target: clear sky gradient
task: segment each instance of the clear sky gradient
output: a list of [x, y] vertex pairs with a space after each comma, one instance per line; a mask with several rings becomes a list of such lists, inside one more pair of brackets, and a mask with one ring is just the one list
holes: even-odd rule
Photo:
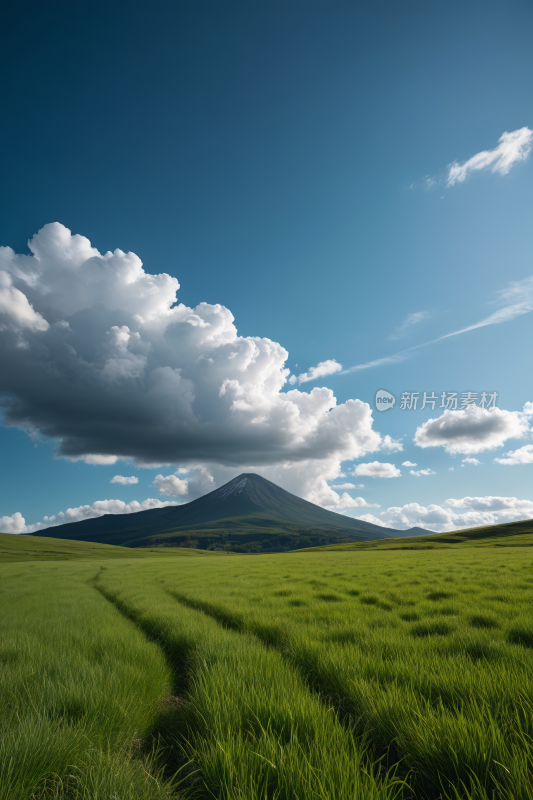
[[[184, 502], [253, 467], [287, 488], [335, 510], [403, 528], [417, 524], [435, 531], [499, 520], [533, 517], [533, 415], [518, 417], [533, 399], [531, 359], [533, 310], [532, 248], [533, 158], [525, 147], [508, 169], [493, 170], [496, 161], [449, 186], [450, 166], [496, 148], [503, 133], [533, 128], [533, 8], [530, 2], [393, 2], [371, 3], [302, 1], [163, 3], [14, 3], [5, 13], [1, 62], [3, 98], [0, 245], [28, 255], [28, 241], [47, 224], [57, 222], [88, 239], [101, 254], [118, 249], [138, 254], [148, 274], [166, 273], [179, 280], [178, 301], [193, 308], [201, 302], [229, 308], [240, 336], [267, 338], [285, 347], [294, 384], [285, 383], [280, 393], [329, 387], [340, 405], [357, 398], [373, 409], [373, 430], [402, 444], [403, 448], [369, 448], [357, 458], [340, 448], [308, 454], [306, 472], [289, 444], [262, 464], [255, 455], [226, 459], [200, 447], [147, 467], [140, 466], [141, 451], [106, 466], [61, 457], [61, 436], [44, 432], [37, 414], [15, 425], [8, 409], [0, 434], [2, 465], [0, 528], [24, 533], [18, 512], [29, 526], [74, 507], [91, 506], [73, 518], [96, 513], [92, 504], [102, 500]], [[427, 422], [441, 417], [443, 410], [400, 410], [400, 395], [429, 392], [497, 392], [501, 421], [493, 432], [495, 417], [453, 418], [443, 440]], [[331, 359], [344, 370], [301, 383], [298, 376]], [[401, 477], [375, 477], [356, 467], [373, 462], [394, 465]], [[18, 391], [8, 373], [24, 362], [12, 357], [0, 387], [7, 405]], [[395, 394], [396, 406], [385, 414], [375, 411], [374, 396], [379, 388]], [[498, 322], [443, 338], [518, 304]], [[524, 447], [516, 465], [494, 461]], [[116, 474], [139, 478], [136, 484], [109, 483]], [[45, 307], [29, 292], [29, 302], [47, 320]], [[342, 492], [369, 505], [342, 505]], [[464, 423], [463, 450], [450, 453]], [[46, 389], [35, 382], [36, 406]], [[31, 367], [19, 366], [27, 388]], [[202, 404], [200, 384], [195, 382], [196, 403]], [[382, 364], [347, 371], [383, 359]]]

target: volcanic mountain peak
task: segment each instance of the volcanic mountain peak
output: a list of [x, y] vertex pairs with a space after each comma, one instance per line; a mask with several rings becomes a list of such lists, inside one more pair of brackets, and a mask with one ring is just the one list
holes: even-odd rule
[[231, 531], [248, 536], [278, 536], [280, 532], [298, 536], [306, 534], [336, 536], [357, 540], [390, 538], [401, 533], [383, 527], [327, 510], [287, 491], [265, 478], [254, 473], [242, 473], [221, 487], [187, 503], [123, 515], [107, 515], [94, 519], [64, 524], [54, 530], [56, 537], [135, 546], [144, 545], [155, 540], [169, 542], [171, 538], [209, 530]]
[[251, 483], [251, 478], [257, 478], [261, 477], [253, 473], [247, 474], [243, 473], [230, 481], [219, 489], [219, 493], [221, 497], [226, 498], [241, 493], [247, 489]]

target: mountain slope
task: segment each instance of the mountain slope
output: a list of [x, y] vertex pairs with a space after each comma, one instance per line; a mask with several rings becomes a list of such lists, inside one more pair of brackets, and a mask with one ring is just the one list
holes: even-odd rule
[[357, 541], [404, 536], [409, 532], [396, 531], [329, 511], [292, 494], [255, 473], [244, 473], [213, 492], [186, 504], [124, 515], [105, 515], [99, 518], [66, 524], [53, 528], [56, 537], [137, 547], [155, 544], [173, 544], [180, 533], [189, 535], [210, 532], [211, 536], [221, 531], [265, 537], [271, 534], [303, 535], [311, 533], [328, 535]]

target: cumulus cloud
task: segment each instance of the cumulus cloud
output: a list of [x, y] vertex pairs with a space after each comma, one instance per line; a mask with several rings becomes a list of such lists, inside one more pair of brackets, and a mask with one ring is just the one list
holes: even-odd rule
[[366, 476], [376, 478], [393, 478], [401, 476], [401, 471], [394, 465], [390, 463], [374, 461], [373, 462], [363, 463], [356, 466], [353, 471], [353, 474], [359, 476]]
[[475, 466], [479, 465], [484, 463], [473, 457], [467, 457], [463, 459], [462, 460], [462, 464], [471, 464]]
[[25, 519], [19, 512], [0, 518], [0, 532], [18, 534], [28, 534], [67, 523], [76, 522], [101, 516], [107, 514], [129, 514], [156, 508], [178, 505], [175, 501], [161, 501], [157, 499], [149, 498], [141, 502], [133, 501], [127, 503], [121, 500], [99, 500], [90, 505], [85, 505], [74, 508], [70, 508], [55, 515], [44, 517], [42, 521], [34, 524], [26, 525]]
[[495, 462], [501, 464], [506, 465], [529, 464], [533, 463], [533, 446], [532, 444], [526, 445], [514, 451], [508, 451], [503, 457], [494, 459]]
[[20, 512], [16, 512], [10, 516], [4, 516], [0, 518], [0, 532], [11, 534], [19, 534], [28, 532], [28, 530], [24, 518]]
[[402, 466], [409, 467], [416, 467], [417, 465], [417, 463], [411, 462], [407, 460], [408, 461], [402, 462]]
[[185, 479], [181, 479], [174, 475], [163, 476], [161, 473], [155, 477], [153, 482], [154, 484], [162, 495], [166, 495], [182, 497], [188, 494], [188, 481]]
[[115, 475], [110, 482], [125, 485], [132, 485], [138, 483], [138, 477], [133, 476], [128, 477], [120, 475]]
[[465, 497], [461, 499], [449, 499], [442, 506], [434, 504], [427, 506], [423, 506], [416, 503], [410, 503], [400, 507], [391, 507], [380, 513], [378, 517], [371, 515], [363, 515], [358, 518], [372, 523], [403, 530], [413, 527], [420, 527], [436, 532], [443, 532], [515, 521], [533, 517], [533, 501], [518, 499], [514, 497], [488, 497]]
[[467, 496], [459, 499], [451, 498], [446, 501], [446, 505], [456, 508], [464, 509], [469, 508], [479, 511], [499, 512], [512, 510], [513, 514], [517, 509], [529, 511], [533, 509], [533, 501], [524, 500], [520, 501], [513, 497], [491, 496]]
[[373, 507], [380, 508], [379, 504], [368, 503], [361, 497], [353, 498], [345, 492], [339, 497], [337, 504], [333, 505], [325, 506], [330, 510], [338, 511], [344, 509], [366, 507]]
[[[85, 237], [73, 234], [57, 222], [44, 227], [29, 241], [30, 255], [17, 255], [10, 247], [0, 247], [0, 269], [9, 302], [0, 306], [0, 384], [5, 422], [58, 443], [57, 456], [94, 464], [114, 464], [120, 458], [142, 466], [205, 467], [216, 484], [243, 471], [256, 471], [274, 480], [280, 472], [288, 489], [324, 506], [338, 502], [338, 496], [326, 483], [339, 477], [341, 464], [378, 450], [384, 441], [374, 429], [371, 406], [353, 398], [339, 405], [331, 389], [315, 387], [309, 392], [287, 387], [286, 349], [267, 338], [238, 336], [232, 313], [222, 305], [203, 303], [192, 309], [177, 301], [178, 280], [167, 274], [149, 274], [135, 254], [117, 250], [100, 254]], [[339, 371], [342, 365], [331, 359], [304, 373], [309, 380]]]
[[[353, 498], [345, 491], [344, 491], [335, 504], [329, 504], [325, 507], [329, 509], [338, 511], [344, 509], [366, 507], [373, 507], [380, 508], [379, 504], [368, 503], [361, 497]], [[356, 485], [352, 483], [345, 483], [341, 484], [333, 484], [330, 488], [335, 490], [350, 490], [358, 488], [364, 488], [363, 484]]]
[[26, 329], [30, 331], [44, 331], [49, 328], [49, 324], [39, 313], [35, 311], [25, 295], [12, 285], [12, 278], [6, 271], [0, 270], [0, 330], [10, 329], [17, 332]]
[[289, 383], [293, 384], [297, 383], [304, 383], [316, 380], [323, 377], [342, 371], [342, 365], [333, 359], [320, 362], [317, 366], [310, 368], [309, 372], [301, 373], [299, 376], [293, 375], [289, 378]]
[[379, 518], [372, 514], [363, 514], [356, 517], [356, 518], [366, 522], [388, 528], [393, 528], [394, 526], [383, 519]]
[[417, 471], [413, 470], [410, 470], [410, 474], [418, 477], [423, 476], [427, 476], [437, 474], [432, 469], [428, 468], [426, 469], [422, 469]]
[[92, 454], [85, 454], [85, 455], [70, 457], [68, 460], [75, 462], [82, 461], [88, 464], [93, 465], [113, 465], [118, 461], [118, 457], [114, 455]]
[[403, 445], [401, 441], [396, 440], [392, 439], [389, 435], [385, 435], [382, 439], [379, 449], [380, 451], [394, 452], [403, 451]]
[[410, 331], [410, 329], [416, 325], [429, 318], [430, 314], [428, 311], [420, 311], [409, 314], [400, 326], [397, 327], [394, 333], [389, 336], [389, 339], [395, 340], [400, 338]]
[[520, 161], [526, 160], [531, 150], [533, 135], [533, 131], [526, 127], [510, 132], [505, 131], [500, 138], [498, 146], [492, 150], [479, 152], [461, 165], [456, 161], [450, 165], [447, 180], [447, 186], [451, 187], [458, 182], [463, 182], [470, 173], [491, 167], [491, 171], [503, 175], [507, 174], [513, 165]]
[[427, 421], [416, 429], [414, 443], [423, 448], [441, 446], [450, 454], [473, 454], [501, 447], [508, 438], [523, 438], [529, 431], [530, 404], [525, 404], [523, 412], [513, 412], [494, 408], [489, 410], [474, 406], [469, 406], [463, 410], [446, 410], [441, 416]]

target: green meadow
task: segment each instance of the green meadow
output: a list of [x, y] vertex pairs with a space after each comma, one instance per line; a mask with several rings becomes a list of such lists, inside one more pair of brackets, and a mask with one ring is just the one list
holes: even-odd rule
[[[175, 552], [176, 548], [144, 548], [134, 549], [118, 546], [75, 540], [69, 540], [46, 537], [37, 537], [29, 535], [13, 535], [0, 533], [0, 566], [7, 563], [24, 562], [32, 560], [45, 561], [51, 560], [58, 561], [80, 559], [84, 560], [117, 558], [142, 559], [153, 556], [160, 558]], [[177, 551], [180, 555], [203, 555], [204, 551], [181, 548]]]
[[32, 555], [30, 537], [11, 537], [15, 555], [0, 558], [0, 800], [152, 800], [167, 798], [222, 798], [244, 800], [391, 800], [395, 798], [533, 799], [533, 549], [529, 547], [474, 547], [467, 544], [431, 549], [358, 549], [306, 551], [268, 555], [218, 555], [182, 550], [138, 553], [100, 545], [90, 554], [74, 553], [76, 542], [54, 541], [63, 550], [51, 556], [54, 540], [47, 540], [47, 557]]

